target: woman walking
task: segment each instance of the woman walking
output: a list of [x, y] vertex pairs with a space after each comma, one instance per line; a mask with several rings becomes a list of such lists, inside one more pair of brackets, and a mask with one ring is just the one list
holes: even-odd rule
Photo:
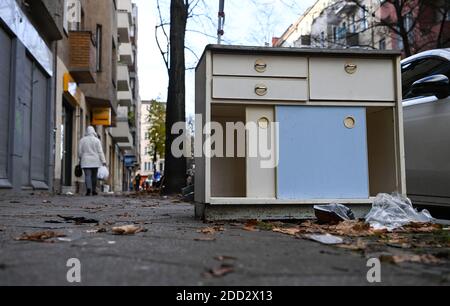
[[81, 168], [83, 169], [85, 176], [85, 180], [87, 191], [87, 196], [92, 195], [96, 197], [97, 193], [96, 189], [98, 169], [103, 166], [106, 166], [106, 160], [103, 151], [101, 143], [95, 130], [91, 125], [87, 129], [85, 137], [82, 138], [79, 145], [79, 155]]

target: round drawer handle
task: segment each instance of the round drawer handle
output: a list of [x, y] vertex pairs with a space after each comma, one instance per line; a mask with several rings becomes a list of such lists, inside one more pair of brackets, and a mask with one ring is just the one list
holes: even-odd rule
[[344, 126], [348, 129], [354, 129], [356, 125], [356, 120], [353, 116], [349, 116], [345, 118], [344, 122]]
[[257, 60], [255, 63], [254, 67], [257, 72], [261, 73], [265, 72], [267, 68], [267, 64], [263, 61], [261, 60]]
[[268, 129], [269, 127], [270, 122], [268, 118], [264, 117], [263, 117], [258, 120], [258, 125], [260, 129]]
[[266, 85], [262, 84], [259, 84], [255, 86], [255, 93], [259, 96], [265, 96], [268, 92], [268, 87]]
[[358, 66], [355, 64], [351, 64], [347, 63], [346, 65], [345, 63], [345, 71], [349, 74], [353, 74], [357, 72]]

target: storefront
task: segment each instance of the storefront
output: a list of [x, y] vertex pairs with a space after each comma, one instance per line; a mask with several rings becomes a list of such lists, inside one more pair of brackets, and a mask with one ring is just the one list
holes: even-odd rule
[[31, 189], [47, 190], [51, 188], [53, 160], [52, 156], [53, 138], [53, 106], [52, 102], [53, 82], [53, 54], [48, 45], [44, 40], [25, 14], [15, 0], [2, 0], [0, 7], [0, 44], [1, 48], [0, 57], [0, 189], [26, 190]]

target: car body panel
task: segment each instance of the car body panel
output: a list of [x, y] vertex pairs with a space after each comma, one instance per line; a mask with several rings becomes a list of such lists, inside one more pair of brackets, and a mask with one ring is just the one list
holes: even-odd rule
[[[441, 205], [450, 205], [450, 97], [443, 99], [439, 99], [434, 96], [418, 97], [403, 100], [404, 114], [405, 142], [407, 182], [408, 192], [410, 197], [420, 203], [433, 203]], [[450, 49], [442, 49], [428, 51], [415, 55], [402, 61], [402, 69], [419, 60], [438, 58], [446, 62], [450, 62]]]

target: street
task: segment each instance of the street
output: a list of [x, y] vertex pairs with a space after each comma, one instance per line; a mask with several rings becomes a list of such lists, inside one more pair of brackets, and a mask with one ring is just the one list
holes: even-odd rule
[[[391, 247], [373, 247], [370, 251], [360, 252], [329, 246], [267, 230], [244, 230], [242, 223], [205, 224], [194, 219], [194, 206], [174, 199], [155, 196], [136, 196], [132, 195], [88, 197], [68, 196], [50, 196], [36, 193], [28, 196], [2, 196], [0, 203], [0, 285], [73, 285], [67, 281], [67, 261], [72, 258], [80, 259], [81, 268], [81, 285], [163, 285], [186, 286], [271, 285], [371, 285], [367, 280], [367, 260], [374, 254], [386, 253], [411, 252]], [[381, 285], [450, 285], [449, 248], [442, 247], [426, 251], [438, 255], [442, 261], [437, 264], [409, 263], [397, 264], [382, 262], [381, 273]], [[41, 231], [53, 231], [65, 236], [40, 242], [16, 240], [24, 233], [30, 234]], [[145, 231], [131, 235], [113, 235], [111, 227], [132, 224], [139, 226]], [[69, 222], [72, 217], [79, 221]]]

